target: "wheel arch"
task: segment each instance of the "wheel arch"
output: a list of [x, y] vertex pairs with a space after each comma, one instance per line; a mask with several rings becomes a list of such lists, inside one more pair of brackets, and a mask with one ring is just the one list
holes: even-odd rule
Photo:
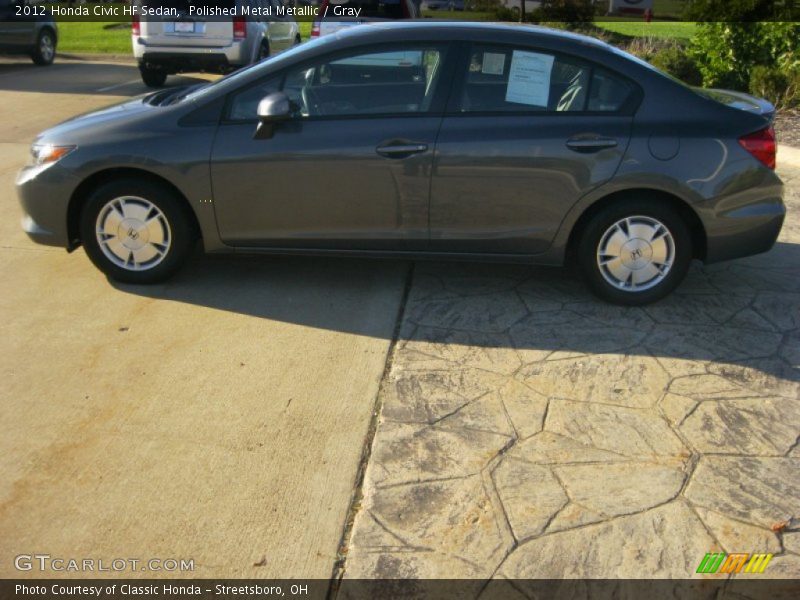
[[686, 224], [690, 232], [692, 245], [692, 257], [697, 259], [704, 260], [707, 252], [707, 238], [705, 229], [699, 216], [688, 202], [676, 195], [659, 189], [637, 187], [612, 192], [596, 200], [584, 209], [571, 229], [566, 246], [567, 257], [570, 259], [574, 258], [578, 240], [583, 230], [595, 215], [606, 207], [621, 200], [635, 198], [641, 198], [644, 194], [649, 199], [657, 199], [670, 205], [679, 214]]
[[106, 169], [95, 173], [83, 180], [76, 188], [70, 198], [67, 211], [67, 227], [70, 250], [81, 244], [80, 233], [80, 216], [84, 205], [92, 192], [100, 186], [113, 180], [128, 177], [147, 180], [165, 187], [175, 194], [184, 204], [191, 221], [193, 230], [198, 239], [202, 239], [203, 235], [196, 212], [192, 208], [191, 204], [181, 190], [165, 178], [146, 170], [134, 168], [125, 167]]

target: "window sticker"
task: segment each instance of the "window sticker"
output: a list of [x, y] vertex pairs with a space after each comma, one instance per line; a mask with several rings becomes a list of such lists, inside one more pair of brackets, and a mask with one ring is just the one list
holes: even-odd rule
[[532, 52], [513, 50], [505, 101], [515, 103], [543, 107], [547, 107], [549, 102], [550, 86], [552, 71], [555, 57], [551, 55]]
[[505, 53], [497, 53], [485, 52], [483, 55], [482, 66], [481, 70], [483, 74], [496, 75], [502, 75], [504, 71], [505, 57]]

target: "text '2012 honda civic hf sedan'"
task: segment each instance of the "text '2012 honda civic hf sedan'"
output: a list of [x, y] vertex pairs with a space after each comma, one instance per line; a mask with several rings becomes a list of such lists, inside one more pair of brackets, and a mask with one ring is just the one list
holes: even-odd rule
[[768, 251], [774, 244], [784, 220], [783, 185], [774, 172], [776, 151], [771, 104], [744, 94], [690, 88], [629, 55], [590, 38], [533, 27], [458, 23], [369, 24], [325, 36], [203, 87], [169, 89], [68, 121], [41, 134], [34, 143], [32, 163], [20, 172], [17, 182], [26, 232], [37, 242], [73, 249], [82, 243], [93, 263], [114, 280], [141, 284], [162, 281], [179, 269], [199, 237], [208, 252], [322, 253], [502, 260], [554, 265], [575, 259], [593, 291], [609, 301], [633, 305], [656, 301], [679, 285], [693, 258], [714, 262]]

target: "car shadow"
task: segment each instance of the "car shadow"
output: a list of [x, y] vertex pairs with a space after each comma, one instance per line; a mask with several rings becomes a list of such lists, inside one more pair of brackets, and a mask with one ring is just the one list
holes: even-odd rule
[[[563, 356], [603, 353], [650, 356], [683, 361], [701, 361], [740, 367], [738, 377], [748, 377], [741, 368], [790, 382], [800, 382], [800, 244], [780, 243], [764, 255], [717, 265], [694, 264], [685, 282], [669, 297], [649, 307], [629, 308], [610, 305], [592, 297], [573, 270], [516, 265], [328, 258], [207, 255], [198, 254], [174, 280], [158, 286], [112, 285], [126, 293], [207, 307], [261, 318], [372, 337], [391, 337], [391, 330], [352, 311], [361, 301], [366, 308], [384, 290], [392, 290], [393, 301], [384, 310], [396, 310], [396, 298], [402, 288], [397, 278], [411, 277], [398, 343], [419, 343], [426, 353], [453, 344], [491, 349], [514, 348], [521, 354], [559, 353]], [[327, 295], [338, 298], [328, 304], [319, 301]]]
[[[106, 62], [91, 62], [79, 60], [59, 60], [47, 67], [37, 67], [23, 57], [18, 61], [0, 63], [0, 91], [29, 92], [65, 94], [134, 96], [153, 91], [142, 83], [138, 69], [134, 63]], [[166, 87], [195, 84], [207, 81], [201, 77], [189, 75], [177, 75], [168, 77]]]

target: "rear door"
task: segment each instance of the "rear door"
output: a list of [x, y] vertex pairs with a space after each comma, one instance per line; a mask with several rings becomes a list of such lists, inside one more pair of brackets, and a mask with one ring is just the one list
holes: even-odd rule
[[141, 36], [148, 45], [164, 47], [201, 47], [217, 48], [230, 45], [233, 40], [233, 27], [232, 18], [212, 17], [191, 16], [189, 12], [190, 5], [200, 8], [224, 7], [232, 10], [236, 5], [236, 0], [160, 0], [159, 5], [165, 8], [176, 9], [178, 17], [169, 17], [149, 16], [141, 20]]
[[488, 44], [469, 44], [458, 67], [451, 101], [438, 138], [432, 185], [430, 220], [432, 249], [459, 252], [534, 254], [546, 251], [568, 210], [586, 193], [614, 176], [629, 142], [637, 86], [597, 66], [577, 59], [533, 48]]

